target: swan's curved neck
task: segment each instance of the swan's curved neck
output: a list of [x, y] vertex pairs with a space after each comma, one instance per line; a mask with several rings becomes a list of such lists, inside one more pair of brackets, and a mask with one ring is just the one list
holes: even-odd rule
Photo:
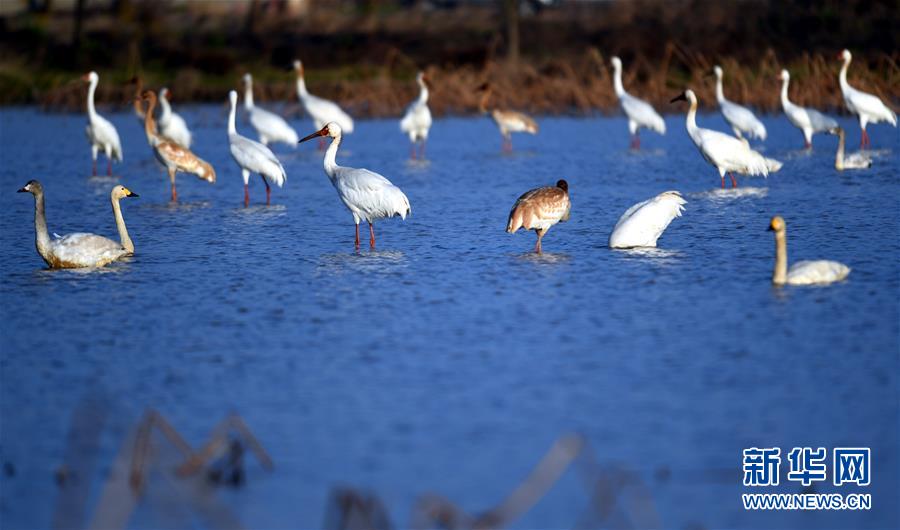
[[784, 78], [782, 81], [781, 96], [781, 100], [783, 107], [785, 107], [791, 104], [788, 97], [789, 78]]
[[237, 134], [235, 122], [236, 106], [236, 101], [232, 100], [230, 103], [230, 109], [228, 121], [228, 135], [233, 135]]
[[245, 109], [249, 110], [253, 109], [254, 105], [252, 83], [252, 81], [247, 81], [245, 84], [245, 94], [244, 101]]
[[120, 205], [119, 203], [120, 199], [115, 197], [111, 197], [111, 203], [120, 239], [121, 244], [129, 253], [134, 254], [134, 245], [128, 233], [121, 211]]
[[336, 155], [342, 139], [342, 135], [338, 135], [332, 139], [331, 143], [327, 149], [324, 158], [324, 168], [326, 173], [332, 180], [335, 178], [336, 172], [339, 167], [336, 162]]
[[296, 80], [296, 86], [298, 95], [301, 99], [306, 98], [309, 94], [305, 83], [305, 79], [302, 74], [298, 74]]
[[716, 88], [716, 95], [718, 103], [721, 105], [725, 99], [723, 89], [723, 80], [721, 75], [717, 75]]
[[775, 265], [773, 273], [772, 282], [778, 285], [782, 285], [786, 283], [787, 273], [787, 261], [786, 238], [786, 230], [782, 230], [775, 233], [776, 248]]
[[39, 254], [49, 263], [50, 249], [50, 240], [45, 215], [44, 196], [42, 191], [34, 195], [35, 201], [35, 227], [36, 247]]
[[429, 95], [429, 91], [424, 81], [418, 79], [418, 83], [420, 88], [420, 92], [418, 98], [418, 104], [426, 104], [428, 100]]
[[87, 105], [88, 113], [91, 118], [95, 118], [96, 114], [94, 100], [95, 96], [95, 92], [98, 82], [95, 78], [90, 80], [87, 99]]
[[849, 86], [847, 80], [847, 72], [852, 58], [847, 58], [849, 59], [845, 59], [840, 72], [839, 79], [840, 85], [843, 90], [846, 90]]
[[845, 133], [842, 128], [838, 133], [839, 137], [838, 147], [835, 158], [835, 168], [839, 170], [844, 170], [844, 161], [845, 139]]
[[624, 88], [622, 82], [622, 71], [620, 67], [614, 67], [614, 89], [617, 96], [620, 97], [625, 93]]
[[166, 97], [160, 95], [159, 102], [161, 110], [160, 121], [162, 123], [166, 122], [171, 116], [171, 108], [169, 103]]

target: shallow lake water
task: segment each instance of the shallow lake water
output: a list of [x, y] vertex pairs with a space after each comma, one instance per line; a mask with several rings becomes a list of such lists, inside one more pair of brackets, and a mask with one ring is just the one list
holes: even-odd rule
[[[437, 492], [474, 514], [498, 503], [523, 480], [556, 438], [568, 432], [583, 433], [594, 460], [634, 472], [647, 487], [662, 526], [669, 528], [900, 528], [900, 380], [900, 135], [891, 126], [870, 126], [877, 159], [869, 171], [834, 171], [835, 136], [815, 136], [813, 152], [802, 152], [802, 135], [781, 116], [767, 116], [766, 155], [785, 161], [784, 169], [768, 178], [740, 178], [738, 190], [719, 191], [719, 177], [689, 142], [681, 114], [667, 116], [668, 135], [643, 134], [643, 151], [630, 152], [624, 118], [542, 118], [539, 136], [515, 136], [513, 154], [501, 154], [498, 131], [488, 119], [441, 118], [433, 124], [427, 162], [408, 162], [408, 144], [394, 120], [361, 121], [343, 144], [338, 163], [377, 170], [406, 191], [413, 216], [377, 223], [378, 249], [354, 251], [352, 220], [327, 179], [315, 143], [274, 147], [289, 175], [284, 189], [273, 188], [270, 208], [258, 176], [250, 181], [251, 207], [244, 209], [241, 174], [229, 156], [223, 106], [181, 107], [195, 135], [194, 151], [215, 165], [219, 180], [213, 185], [179, 174], [179, 205], [169, 205], [168, 180], [154, 160], [134, 115], [106, 113], [122, 135], [125, 163], [113, 166], [117, 179], [91, 178], [83, 115], [44, 114], [33, 109], [0, 109], [0, 268], [2, 297], [0, 375], [2, 490], [0, 513], [4, 528], [47, 528], [60, 490], [52, 478], [71, 452], [67, 438], [74, 411], [87, 400], [108, 412], [92, 476], [83, 478], [89, 503], [97, 503], [101, 484], [128, 430], [148, 407], [158, 410], [196, 447], [230, 410], [241, 414], [275, 462], [270, 473], [249, 457], [247, 486], [218, 494], [248, 528], [321, 528], [331, 487], [352, 485], [378, 494], [397, 527], [405, 527], [419, 494]], [[749, 513], [742, 508], [741, 449], [752, 447], [872, 447], [872, 486], [842, 491], [873, 493], [872, 511]], [[114, 183], [123, 183], [141, 197], [123, 201], [124, 216], [137, 250], [135, 257], [96, 271], [48, 271], [34, 249], [33, 199], [14, 192], [32, 178], [44, 183], [50, 232], [88, 231], [116, 236], [107, 196]], [[630, 205], [674, 188], [688, 200], [683, 217], [674, 220], [653, 251], [611, 251], [606, 246], [611, 227]], [[542, 256], [533, 256], [534, 233], [504, 233], [508, 210], [521, 192], [567, 178], [573, 204], [571, 220], [548, 231]], [[834, 259], [853, 267], [848, 280], [828, 287], [772, 288], [774, 237], [765, 229], [774, 213], [787, 219], [789, 259]], [[592, 501], [578, 472], [569, 470], [545, 498], [512, 525], [516, 528], [563, 528], [576, 526]], [[850, 146], [858, 146], [859, 126], [844, 116]], [[142, 529], [163, 524], [146, 512], [132, 524]], [[700, 116], [701, 125], [726, 130], [718, 114]], [[291, 120], [301, 136], [313, 131], [307, 119]], [[798, 484], [785, 481], [769, 491], [800, 492]]]

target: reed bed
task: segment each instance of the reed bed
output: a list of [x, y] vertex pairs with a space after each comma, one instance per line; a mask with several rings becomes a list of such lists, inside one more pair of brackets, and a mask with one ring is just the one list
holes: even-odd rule
[[[787, 68], [791, 74], [790, 98], [797, 104], [833, 111], [844, 109], [838, 82], [839, 59], [818, 54], [805, 54], [783, 65], [772, 50], [765, 52], [755, 64], [740, 63], [729, 57], [716, 62], [711, 56], [684, 50], [672, 44], [666, 46], [662, 61], [652, 62], [639, 57], [625, 63], [623, 82], [628, 91], [650, 102], [661, 112], [673, 110], [668, 101], [686, 87], [694, 89], [704, 109], [716, 106], [712, 67], [718, 63], [725, 69], [725, 97], [765, 112], [780, 112], [780, 69]], [[489, 106], [517, 109], [540, 115], [587, 115], [617, 112], [618, 104], [613, 89], [609, 56], [592, 47], [578, 56], [562, 59], [549, 59], [539, 63], [521, 62], [516, 66], [490, 60], [482, 67], [427, 66], [431, 84], [429, 105], [436, 116], [476, 114], [480, 97], [476, 87], [489, 80], [496, 89]], [[307, 84], [311, 92], [337, 101], [355, 116], [375, 118], [398, 116], [419, 91], [413, 80], [416, 65], [398, 51], [392, 52], [381, 66], [352, 70], [308, 70]], [[854, 87], [876, 94], [896, 110], [900, 96], [900, 51], [853, 58], [849, 78]], [[211, 76], [189, 68], [164, 81], [160, 74], [147, 74], [146, 86], [157, 89], [166, 81], [177, 103], [224, 101], [229, 88], [240, 89], [240, 71], [231, 76]], [[78, 111], [84, 108], [85, 87], [76, 80], [59, 77], [51, 79], [48, 89], [33, 92], [34, 99], [47, 111]], [[272, 70], [256, 73], [254, 88], [256, 101], [263, 104], [275, 102], [298, 103], [292, 72]], [[126, 83], [126, 73], [102, 72], [96, 100], [102, 105], [115, 108], [130, 105], [134, 91]]]

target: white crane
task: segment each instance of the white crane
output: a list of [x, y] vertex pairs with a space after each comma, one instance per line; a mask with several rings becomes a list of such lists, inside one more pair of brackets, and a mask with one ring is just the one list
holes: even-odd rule
[[420, 142], [421, 148], [420, 158], [424, 158], [425, 154], [425, 146], [430, 128], [432, 124], [432, 118], [430, 110], [427, 104], [429, 95], [429, 91], [426, 83], [427, 77], [424, 72], [419, 71], [416, 77], [416, 81], [419, 86], [420, 90], [418, 98], [409, 105], [404, 116], [400, 122], [400, 129], [404, 132], [408, 134], [411, 144], [411, 158], [416, 159], [416, 144]]
[[658, 239], [670, 224], [674, 218], [681, 216], [686, 202], [678, 191], [666, 191], [652, 198], [636, 204], [629, 208], [620, 218], [616, 224], [609, 238], [609, 248], [615, 248], [655, 247]]
[[167, 88], [163, 87], [159, 93], [159, 101], [161, 109], [160, 117], [157, 121], [161, 135], [173, 141], [182, 147], [189, 148], [192, 142], [192, 135], [186, 124], [185, 120], [178, 114], [172, 111], [169, 100], [170, 92]]
[[[304, 68], [301, 61], [295, 60], [293, 64], [296, 76], [296, 86], [298, 97], [306, 112], [313, 121], [315, 129], [320, 129], [330, 122], [336, 122], [345, 134], [353, 134], [354, 126], [354, 120], [335, 103], [329, 100], [309, 94], [305, 83]], [[320, 139], [320, 148], [324, 146], [324, 139]]]
[[373, 223], [377, 220], [399, 216], [404, 220], [411, 212], [410, 204], [407, 197], [400, 189], [383, 176], [366, 169], [339, 166], [336, 162], [336, 155], [342, 139], [342, 128], [335, 122], [329, 122], [324, 127], [300, 140], [301, 143], [314, 138], [327, 136], [333, 138], [324, 156], [324, 169], [342, 201], [352, 215], [356, 226], [355, 245], [358, 249], [360, 244], [359, 231], [359, 223], [363, 218], [368, 222], [370, 230], [370, 247], [375, 248], [375, 237]]
[[767, 177], [769, 172], [780, 169], [782, 163], [766, 158], [759, 153], [751, 149], [745, 139], [739, 139], [720, 132], [697, 127], [696, 120], [697, 100], [693, 91], [689, 89], [680, 95], [672, 99], [671, 102], [682, 100], [690, 101], [690, 106], [686, 119], [686, 128], [691, 138], [706, 161], [718, 169], [720, 175], [722, 188], [724, 188], [724, 176], [727, 171], [730, 175], [733, 187], [738, 187], [733, 172], [737, 172], [745, 175], [762, 175]]
[[786, 237], [786, 224], [782, 216], [776, 216], [771, 219], [768, 230], [775, 232], [776, 246], [776, 257], [772, 280], [773, 284], [780, 286], [785, 284], [798, 285], [827, 284], [843, 280], [849, 275], [851, 268], [839, 262], [826, 260], [806, 261], [797, 262], [788, 269], [787, 262]]
[[717, 79], [716, 84], [716, 97], [722, 113], [726, 121], [732, 128], [736, 136], [741, 139], [745, 133], [749, 137], [765, 140], [767, 135], [766, 129], [762, 122], [758, 119], [750, 109], [726, 99], [723, 90], [723, 69], [718, 65], [714, 67], [714, 73]]
[[245, 108], [249, 115], [251, 124], [257, 132], [260, 142], [267, 146], [269, 142], [279, 142], [287, 144], [294, 148], [298, 141], [298, 136], [295, 130], [279, 115], [254, 105], [253, 94], [253, 83], [251, 74], [246, 73], [243, 78], [245, 89], [245, 95], [244, 100]]
[[644, 127], [663, 135], [667, 132], [664, 120], [653, 108], [650, 104], [627, 93], [624, 89], [622, 81], [622, 61], [615, 56], [610, 59], [614, 70], [614, 89], [622, 108], [628, 119], [628, 125], [629, 131], [632, 136], [631, 148], [636, 149], [640, 148], [639, 130]]
[[841, 55], [843, 63], [839, 76], [839, 82], [845, 104], [850, 111], [858, 115], [862, 133], [861, 140], [861, 148], [871, 147], [871, 143], [866, 130], [867, 123], [888, 122], [894, 127], [898, 126], [896, 113], [889, 108], [877, 96], [852, 88], [847, 81], [847, 72], [852, 56], [849, 50], [844, 49]]
[[838, 123], [832, 118], [821, 113], [814, 109], [801, 107], [792, 103], [788, 97], [788, 91], [790, 79], [790, 73], [784, 68], [779, 76], [782, 82], [781, 95], [781, 101], [784, 112], [790, 122], [802, 131], [805, 141], [805, 148], [812, 148], [812, 138], [815, 133], [829, 132], [838, 127]]
[[282, 188], [286, 180], [286, 174], [284, 168], [269, 148], [262, 144], [249, 139], [237, 133], [235, 122], [237, 99], [237, 92], [233, 90], [229, 92], [230, 110], [228, 125], [228, 134], [231, 155], [241, 169], [244, 183], [244, 201], [245, 207], [249, 205], [249, 177], [252, 172], [260, 175], [266, 187], [267, 205], [270, 204], [270, 181]]
[[96, 169], [98, 150], [103, 150], [108, 162], [107, 175], [112, 176], [112, 160], [121, 162], [123, 157], [120, 139], [116, 128], [107, 120], [96, 112], [94, 102], [95, 91], [100, 78], [96, 72], [92, 71], [82, 76], [82, 80], [89, 84], [87, 99], [88, 121], [85, 131], [91, 145], [93, 165], [92, 175], [96, 176]]

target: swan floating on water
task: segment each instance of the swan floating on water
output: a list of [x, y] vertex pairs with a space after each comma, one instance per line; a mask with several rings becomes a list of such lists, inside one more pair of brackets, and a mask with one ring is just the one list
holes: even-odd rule
[[860, 127], [862, 132], [861, 141], [861, 148], [871, 147], [871, 143], [866, 130], [867, 123], [886, 122], [897, 128], [897, 118], [896, 113], [885, 105], [883, 101], [874, 95], [856, 89], [850, 86], [847, 80], [847, 73], [852, 57], [850, 50], [844, 49], [839, 57], [844, 61], [839, 75], [839, 82], [845, 104], [850, 111], [858, 115]]
[[373, 223], [377, 220], [399, 216], [404, 220], [411, 212], [410, 204], [406, 195], [396, 186], [383, 176], [367, 169], [339, 166], [336, 162], [336, 155], [342, 139], [342, 128], [335, 122], [330, 122], [321, 129], [301, 139], [301, 143], [315, 138], [329, 136], [332, 140], [324, 156], [324, 169], [336, 190], [341, 200], [353, 216], [356, 228], [355, 245], [358, 249], [360, 244], [359, 231], [359, 224], [362, 218], [368, 222], [370, 230], [370, 247], [375, 248], [375, 239]]
[[738, 187], [733, 171], [744, 175], [760, 175], [767, 176], [770, 172], [781, 168], [781, 163], [773, 159], [768, 159], [750, 148], [746, 139], [739, 139], [718, 131], [698, 127], [696, 123], [697, 98], [692, 90], [689, 89], [671, 100], [672, 103], [682, 100], [690, 102], [690, 107], [686, 117], [686, 127], [690, 137], [706, 161], [718, 169], [721, 180], [721, 187], [724, 188], [724, 175], [728, 171], [732, 182], [732, 187]]
[[622, 61], [615, 56], [610, 59], [614, 70], [614, 89], [622, 108], [628, 119], [628, 125], [629, 131], [632, 136], [631, 148], [638, 149], [640, 145], [639, 130], [644, 127], [663, 135], [667, 132], [664, 120], [653, 108], [649, 103], [631, 95], [624, 90], [622, 79]]
[[113, 124], [96, 112], [95, 108], [94, 99], [96, 88], [100, 78], [96, 72], [92, 71], [82, 76], [82, 80], [89, 83], [87, 99], [88, 124], [85, 130], [88, 139], [91, 145], [93, 165], [92, 175], [97, 176], [96, 167], [98, 151], [103, 150], [108, 162], [107, 175], [112, 177], [112, 160], [121, 162], [123, 158], [120, 139], [117, 131]]
[[762, 122], [758, 119], [750, 109], [726, 99], [723, 90], [723, 69], [718, 65], [714, 67], [714, 73], [717, 79], [716, 84], [716, 97], [722, 113], [726, 121], [732, 128], [737, 138], [743, 138], [744, 134], [752, 138], [757, 138], [761, 140], [765, 140], [767, 135], [766, 129]]
[[514, 233], [520, 228], [527, 230], [534, 230], [538, 236], [534, 252], [542, 254], [542, 238], [551, 227], [560, 222], [568, 221], [570, 217], [571, 204], [566, 180], [559, 180], [555, 186], [537, 188], [528, 191], [517, 199], [510, 212], [506, 229], [507, 233]]
[[176, 173], [180, 171], [186, 173], [193, 174], [210, 183], [214, 183], [216, 179], [216, 174], [213, 166], [199, 157], [187, 148], [175, 142], [160, 136], [156, 131], [153, 115], [157, 100], [156, 94], [151, 91], [144, 91], [142, 99], [148, 102], [148, 107], [145, 113], [145, 133], [157, 159], [166, 169], [170, 178], [171, 192], [171, 200], [177, 203]]
[[786, 234], [786, 225], [784, 219], [780, 216], [776, 216], [771, 219], [768, 230], [775, 232], [776, 248], [775, 266], [772, 279], [773, 284], [778, 285], [790, 284], [795, 285], [827, 284], [842, 280], [848, 276], [851, 270], [848, 266], [838, 262], [825, 260], [809, 261], [800, 261], [791, 266], [789, 271], [787, 265]]
[[871, 167], [872, 163], [872, 159], [868, 156], [861, 152], [851, 154], [845, 157], [844, 153], [845, 145], [845, 132], [841, 127], [837, 127], [830, 132], [839, 136], [838, 146], [835, 158], [835, 169], [842, 171], [846, 169], [863, 169]]
[[609, 238], [609, 248], [656, 247], [658, 239], [674, 219], [681, 216], [686, 202], [678, 191], [666, 191], [652, 198], [639, 203], [632, 206], [622, 215], [616, 224]]
[[118, 201], [124, 197], [139, 197], [121, 184], [116, 186], [111, 191], [110, 198], [115, 219], [120, 238], [120, 243], [98, 235], [87, 233], [74, 233], [50, 238], [48, 231], [45, 214], [44, 191], [42, 185], [36, 180], [31, 180], [17, 192], [31, 193], [35, 200], [35, 230], [37, 251], [50, 268], [68, 268], [101, 267], [120, 258], [134, 254], [134, 245], [128, 234]]
[[299, 137], [296, 132], [281, 116], [260, 107], [255, 106], [253, 96], [253, 82], [251, 74], [246, 73], [243, 78], [245, 89], [244, 100], [245, 108], [249, 115], [251, 124], [257, 132], [261, 143], [267, 146], [269, 142], [280, 142], [295, 147]]
[[420, 143], [421, 147], [420, 158], [424, 158], [425, 154], [425, 146], [430, 128], [432, 124], [432, 118], [430, 110], [427, 104], [429, 95], [429, 91], [426, 82], [428, 79], [424, 72], [419, 71], [416, 77], [416, 81], [419, 86], [420, 90], [418, 98], [409, 105], [404, 116], [400, 122], [400, 129], [404, 132], [408, 134], [411, 144], [411, 158], [416, 159], [416, 144]]
[[479, 103], [479, 111], [483, 114], [490, 114], [497, 126], [503, 139], [502, 148], [504, 152], [512, 152], [512, 147], [511, 134], [515, 132], [525, 132], [534, 135], [538, 133], [539, 129], [538, 125], [534, 119], [527, 115], [518, 111], [495, 109], [488, 109], [488, 101], [493, 92], [493, 86], [489, 83], [485, 83], [477, 89], [483, 92], [482, 97]]
[[260, 175], [266, 187], [266, 204], [269, 205], [271, 192], [269, 180], [282, 188], [286, 180], [286, 174], [282, 165], [271, 150], [266, 146], [243, 136], [237, 133], [235, 121], [237, 98], [237, 92], [233, 90], [229, 94], [230, 110], [228, 122], [228, 135], [231, 155], [242, 171], [244, 186], [244, 204], [246, 208], [249, 204], [249, 177], [252, 172]]
[[159, 91], [159, 102], [161, 109], [159, 120], [158, 118], [159, 131], [161, 135], [173, 141], [181, 146], [189, 149], [192, 142], [192, 135], [184, 119], [178, 114], [171, 110], [171, 106], [168, 99], [170, 95], [170, 91], [164, 87]]
[[789, 100], [788, 91], [790, 80], [790, 74], [785, 68], [780, 73], [780, 78], [782, 85], [780, 98], [784, 112], [788, 119], [793, 125], [801, 130], [804, 136], [805, 146], [808, 149], [812, 147], [812, 138], [815, 133], [827, 133], [838, 126], [838, 123], [832, 118], [821, 113], [814, 109], [802, 107], [794, 104]]

